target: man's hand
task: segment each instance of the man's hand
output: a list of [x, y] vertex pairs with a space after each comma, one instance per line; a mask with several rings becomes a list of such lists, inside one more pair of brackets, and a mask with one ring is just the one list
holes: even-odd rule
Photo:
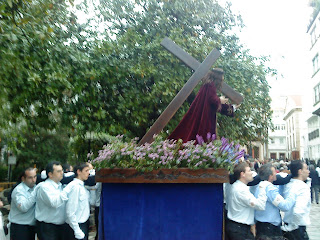
[[226, 96], [221, 96], [220, 99], [221, 104], [226, 104], [227, 103], [229, 99], [227, 98], [224, 97]]
[[288, 225], [281, 226], [282, 231], [289, 232], [294, 230], [298, 228], [298, 226], [291, 224], [286, 224]]
[[236, 111], [241, 105], [241, 104], [236, 105], [234, 104], [233, 106]]
[[80, 231], [76, 231], [75, 234], [75, 238], [78, 239], [84, 239], [85, 235], [83, 232], [84, 231], [78, 230]]

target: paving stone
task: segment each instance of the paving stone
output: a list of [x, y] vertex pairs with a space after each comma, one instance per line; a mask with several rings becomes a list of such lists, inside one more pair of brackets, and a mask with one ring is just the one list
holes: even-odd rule
[[320, 240], [320, 204], [313, 203], [311, 204], [311, 208], [310, 215], [311, 225], [307, 226], [307, 230], [310, 240]]

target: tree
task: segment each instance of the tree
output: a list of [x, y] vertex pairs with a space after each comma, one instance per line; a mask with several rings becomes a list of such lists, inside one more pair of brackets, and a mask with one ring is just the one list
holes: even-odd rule
[[[94, 10], [94, 15], [80, 21], [78, 11], [86, 11], [96, 1], [86, 0], [75, 6], [73, 1], [17, 0], [6, 0], [0, 4], [0, 49], [1, 53], [0, 62], [0, 112], [4, 117], [0, 119], [0, 126], [3, 130], [9, 130], [19, 137], [20, 128], [25, 127], [34, 134], [39, 134], [43, 129], [47, 129], [48, 133], [64, 131], [67, 136], [85, 141], [88, 132], [98, 133], [103, 132], [113, 135], [124, 134], [129, 137], [142, 136], [165, 108], [191, 75], [192, 71], [160, 46], [161, 39], [168, 36], [201, 62], [213, 48], [221, 49], [222, 55], [215, 66], [225, 69], [227, 83], [245, 95], [245, 101], [233, 119], [226, 119], [219, 116], [219, 135], [239, 140], [243, 143], [253, 140], [266, 140], [267, 129], [270, 125], [270, 107], [269, 88], [265, 76], [273, 70], [264, 67], [265, 58], [254, 58], [240, 43], [236, 35], [231, 32], [233, 28], [242, 27], [241, 18], [232, 14], [228, 5], [224, 9], [214, 0], [117, 0], [101, 1]], [[167, 126], [166, 131], [171, 132], [187, 110], [200, 86], [199, 85]], [[18, 138], [12, 138], [13, 143]], [[104, 26], [105, 31], [99, 30]]]
[[[105, 33], [106, 42], [112, 42], [114, 47], [110, 49], [107, 43], [107, 49], [101, 46], [101, 52], [106, 52], [108, 57], [112, 56], [112, 65], [117, 67], [119, 82], [101, 82], [102, 89], [107, 89], [111, 87], [120, 95], [116, 105], [114, 115], [125, 129], [137, 136], [141, 137], [152, 124], [181, 88], [191, 74], [190, 70], [160, 46], [160, 42], [167, 35], [196, 58], [202, 62], [212, 48], [221, 49], [222, 55], [215, 66], [225, 69], [227, 82], [235, 89], [245, 95], [245, 100], [234, 119], [219, 117], [219, 135], [241, 140], [243, 144], [248, 141], [267, 139], [267, 129], [271, 124], [270, 119], [271, 113], [270, 106], [269, 87], [265, 76], [273, 71], [263, 66], [267, 58], [257, 58], [250, 55], [248, 50], [244, 49], [236, 35], [232, 34], [232, 28], [243, 26], [240, 18], [232, 14], [228, 5], [224, 10], [216, 1], [208, 0], [197, 1], [191, 0], [182, 1], [174, 0], [161, 1], [153, 0], [138, 0], [134, 1], [113, 0], [109, 1], [101, 1], [97, 9], [110, 27]], [[166, 128], [168, 132], [172, 131], [188, 108], [195, 95], [194, 93], [178, 112]], [[133, 123], [120, 118], [131, 113]]]

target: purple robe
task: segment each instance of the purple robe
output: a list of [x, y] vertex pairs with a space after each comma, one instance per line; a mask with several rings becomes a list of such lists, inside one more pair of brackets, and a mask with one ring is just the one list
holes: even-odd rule
[[230, 116], [234, 116], [234, 112], [232, 106], [228, 104], [221, 104], [220, 99], [217, 95], [215, 84], [212, 82], [203, 85], [200, 89], [196, 97], [192, 103], [188, 111], [175, 129], [170, 135], [167, 139], [182, 139], [184, 143], [191, 140], [196, 140], [196, 136], [197, 134], [203, 137], [203, 139], [206, 139], [207, 133], [216, 134], [216, 113], [219, 112], [225, 115]]

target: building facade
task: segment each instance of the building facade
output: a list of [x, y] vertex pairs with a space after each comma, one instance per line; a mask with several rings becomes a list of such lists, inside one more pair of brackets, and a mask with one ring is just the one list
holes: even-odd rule
[[310, 48], [310, 62], [312, 62], [312, 73], [310, 83], [312, 87], [312, 94], [310, 94], [312, 98], [312, 114], [308, 114], [307, 120], [308, 130], [306, 137], [306, 141], [307, 145], [306, 154], [308, 159], [318, 161], [320, 158], [320, 135], [319, 137], [320, 125], [320, 72], [319, 58], [320, 50], [320, 43], [319, 39], [320, 33], [320, 13], [313, 19], [308, 27], [307, 33], [309, 34], [310, 38], [311, 47]]
[[287, 100], [287, 96], [278, 96], [272, 98], [271, 109], [272, 107], [273, 113], [272, 118], [272, 122], [274, 126], [273, 130], [269, 129], [269, 138], [267, 150], [267, 158], [272, 159], [283, 160], [287, 157], [286, 136], [286, 123], [284, 119], [285, 113], [285, 105]]
[[304, 153], [305, 153], [304, 148], [304, 131], [306, 131], [306, 124], [303, 117], [302, 106], [302, 96], [295, 95], [293, 96], [287, 96], [285, 108], [285, 112], [283, 120], [285, 121], [286, 141], [286, 157], [292, 160], [296, 160], [305, 158]]

